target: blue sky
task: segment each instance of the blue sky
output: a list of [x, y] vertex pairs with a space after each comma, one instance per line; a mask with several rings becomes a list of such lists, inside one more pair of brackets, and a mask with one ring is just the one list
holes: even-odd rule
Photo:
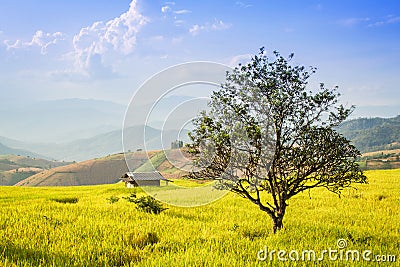
[[400, 100], [400, 3], [396, 1], [246, 1], [192, 1], [58, 0], [1, 0], [0, 5], [0, 97], [2, 105], [39, 100], [70, 98], [89, 98], [107, 100], [127, 104], [136, 88], [154, 73], [172, 65], [194, 60], [213, 61], [234, 66], [239, 62], [245, 62], [264, 45], [269, 53], [276, 49], [285, 55], [295, 52], [295, 63], [319, 68], [312, 79], [311, 86], [323, 81], [328, 86], [339, 85], [343, 102], [370, 109], [371, 115], [399, 115]]

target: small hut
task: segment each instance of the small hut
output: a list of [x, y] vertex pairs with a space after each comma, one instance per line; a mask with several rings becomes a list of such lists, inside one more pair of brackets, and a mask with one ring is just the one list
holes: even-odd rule
[[140, 186], [160, 186], [160, 181], [166, 181], [167, 186], [169, 181], [169, 180], [165, 178], [158, 172], [127, 172], [119, 179], [122, 180], [125, 184], [127, 188], [130, 188]]

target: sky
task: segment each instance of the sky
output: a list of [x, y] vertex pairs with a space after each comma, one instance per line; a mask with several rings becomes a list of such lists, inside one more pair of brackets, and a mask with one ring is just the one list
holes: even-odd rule
[[233, 66], [240, 62], [246, 62], [263, 46], [271, 56], [274, 49], [284, 55], [295, 53], [294, 64], [318, 67], [317, 73], [311, 78], [310, 87], [323, 82], [330, 88], [338, 84], [342, 103], [356, 105], [364, 112], [370, 112], [369, 116], [394, 116], [400, 114], [400, 2], [391, 0], [373, 1], [257, 1], [253, 0], [227, 1], [206, 1], [84, 0], [1, 0], [0, 5], [0, 105], [5, 106], [34, 101], [71, 98], [97, 99], [111, 101], [127, 105], [136, 89], [151, 76], [168, 67], [190, 61], [210, 61]]

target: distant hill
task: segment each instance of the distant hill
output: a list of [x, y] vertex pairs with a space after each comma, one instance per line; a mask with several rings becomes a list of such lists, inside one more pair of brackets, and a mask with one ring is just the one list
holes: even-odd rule
[[187, 174], [181, 168], [185, 167], [189, 162], [182, 157], [182, 155], [179, 149], [166, 151], [151, 151], [147, 153], [143, 151], [127, 153], [125, 155], [121, 153], [99, 158], [71, 164], [64, 166], [58, 167], [38, 173], [23, 180], [16, 184], [18, 186], [66, 186], [89, 185], [116, 183], [123, 174], [128, 171], [125, 159], [126, 155], [131, 170], [145, 172], [157, 170], [161, 172], [166, 178], [177, 178]]
[[0, 130], [0, 136], [11, 137], [18, 140], [24, 140], [25, 142], [36, 143], [69, 142], [78, 139], [86, 138], [120, 128], [122, 123], [126, 106], [107, 101], [88, 99], [61, 99], [57, 100], [50, 100], [35, 102], [23, 105], [16, 104], [8, 107], [0, 106], [0, 120], [2, 123]]
[[351, 140], [356, 147], [362, 152], [366, 152], [390, 149], [400, 148], [400, 115], [393, 118], [360, 118], [344, 122], [338, 129], [338, 131]]
[[[122, 174], [128, 170], [122, 153], [115, 155], [98, 159], [94, 159], [55, 168], [36, 174], [20, 182], [15, 185], [22, 186], [66, 186], [87, 185], [102, 184], [115, 183]], [[138, 164], [140, 164], [148, 158], [144, 152], [140, 154], [135, 154]]]
[[44, 159], [26, 156], [10, 155], [0, 155], [0, 185], [14, 185], [20, 181], [35, 174], [51, 168], [68, 164], [70, 163], [65, 162], [61, 162], [51, 161]]
[[363, 170], [374, 169], [372, 170], [383, 169], [395, 169], [400, 168], [400, 149], [392, 149], [388, 150], [383, 150], [371, 152], [369, 152], [362, 154], [360, 158], [359, 157], [358, 162], [360, 166]]
[[[124, 154], [120, 153], [58, 167], [40, 172], [25, 179], [17, 184], [21, 186], [54, 186], [87, 185], [114, 183], [118, 181], [120, 176], [128, 170]], [[383, 147], [389, 147], [393, 149], [400, 144], [400, 116], [388, 119], [379, 118], [350, 120], [344, 123], [339, 127], [339, 131], [352, 140], [355, 145], [363, 152], [377, 150]], [[191, 165], [186, 159], [188, 155], [175, 148], [174, 150], [153, 150], [147, 153], [143, 151], [130, 152], [126, 154], [131, 170], [143, 172], [157, 170], [161, 172], [166, 178], [178, 178], [188, 174], [184, 169]], [[100, 135], [93, 138], [75, 141], [58, 147], [58, 155], [84, 157], [91, 155], [104, 154], [104, 151], [121, 150], [121, 131], [114, 131], [109, 133]], [[388, 152], [388, 156], [381, 159], [371, 158], [367, 154], [361, 159], [364, 169], [375, 168], [389, 168], [397, 166], [398, 156]], [[125, 134], [130, 137], [130, 147], [143, 148], [143, 126], [128, 128]], [[148, 150], [161, 145], [161, 132], [155, 128], [146, 127]], [[176, 137], [176, 131], [170, 131], [167, 135], [165, 131], [163, 140], [166, 145]], [[186, 154], [183, 158], [181, 153]]]
[[[122, 138], [122, 130], [114, 130], [87, 138], [83, 138], [68, 142], [52, 143], [40, 143], [22, 142], [8, 138], [0, 137], [0, 155], [2, 149], [5, 154], [16, 154], [70, 161], [81, 161], [103, 156], [105, 155], [119, 153], [123, 151]], [[360, 118], [347, 121], [338, 127], [338, 131], [351, 140], [356, 147], [363, 153], [373, 151], [400, 148], [400, 116], [393, 118]], [[170, 148], [170, 143], [177, 139], [187, 138], [187, 130], [180, 131], [171, 129], [162, 131], [147, 125], [146, 130], [146, 150], [157, 150]], [[129, 141], [129, 146], [125, 147], [126, 150], [134, 151], [138, 149], [145, 149], [144, 140], [144, 125], [137, 125], [127, 128], [124, 134]]]
[[[28, 149], [37, 153], [46, 155], [49, 158], [60, 160], [73, 161], [81, 161], [103, 156], [105, 155], [118, 153], [123, 151], [122, 138], [122, 130], [116, 130], [101, 134], [100, 134], [90, 138], [79, 139], [71, 142], [59, 143], [27, 143], [0, 137], [0, 142], [15, 146], [16, 147]], [[146, 146], [147, 150], [158, 150], [163, 148], [163, 143], [165, 149], [170, 148], [170, 143], [178, 138], [179, 132], [178, 130], [167, 130], [163, 131], [147, 126], [146, 129]], [[129, 150], [134, 151], [138, 149], [144, 149], [144, 129], [143, 125], [128, 127], [124, 133], [129, 139]], [[188, 131], [184, 130], [179, 134], [186, 136]]]
[[32, 152], [22, 149], [15, 149], [7, 146], [1, 143], [0, 144], [0, 155], [19, 155], [33, 157], [45, 158], [47, 157], [33, 152]]
[[[68, 143], [77, 140], [86, 139], [120, 129], [128, 106], [108, 101], [93, 99], [83, 99], [73, 98], [71, 99], [63, 99], [40, 101], [22, 104], [16, 103], [13, 105], [0, 105], [0, 120], [2, 123], [0, 130], [0, 136], [8, 137], [16, 140], [20, 140], [26, 143]], [[186, 96], [169, 96], [158, 101], [157, 104], [150, 114], [148, 114], [154, 103], [149, 100], [150, 103], [137, 103], [141, 105], [130, 118], [129, 126], [140, 125], [147, 121], [147, 125], [156, 128], [166, 127], [168, 130], [181, 128], [183, 122], [193, 117], [192, 114], [203, 109], [206, 105], [200, 105], [198, 101], [185, 106], [171, 117], [168, 117], [168, 125], [162, 125], [167, 115], [178, 106], [182, 108], [181, 103], [194, 98]], [[8, 145], [4, 141], [3, 144]]]

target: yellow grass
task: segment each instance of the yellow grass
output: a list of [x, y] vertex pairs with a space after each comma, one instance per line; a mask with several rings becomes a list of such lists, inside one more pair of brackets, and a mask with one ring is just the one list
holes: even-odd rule
[[[272, 224], [268, 216], [248, 201], [230, 193], [221, 199], [206, 206], [187, 208], [168, 206], [168, 210], [158, 215], [144, 213], [135, 209], [135, 205], [121, 198], [131, 195], [133, 189], [127, 189], [120, 183], [111, 185], [68, 187], [0, 187], [0, 266], [282, 266], [375, 266], [377, 262], [357, 261], [332, 261], [327, 257], [321, 262], [308, 261], [282, 262], [277, 259], [261, 261], [257, 259], [257, 253], [265, 247], [269, 250], [314, 250], [318, 252], [328, 248], [337, 249], [336, 241], [341, 237], [347, 241], [347, 249], [364, 251], [371, 250], [371, 257], [380, 254], [400, 257], [400, 170], [368, 171], [369, 184], [358, 186], [358, 190], [345, 190], [341, 198], [323, 190], [316, 190], [299, 195], [290, 201], [284, 223], [286, 228], [274, 236], [271, 232]], [[398, 266], [398, 263], [384, 263], [384, 266]], [[110, 202], [111, 197], [120, 199], [114, 203]]]

